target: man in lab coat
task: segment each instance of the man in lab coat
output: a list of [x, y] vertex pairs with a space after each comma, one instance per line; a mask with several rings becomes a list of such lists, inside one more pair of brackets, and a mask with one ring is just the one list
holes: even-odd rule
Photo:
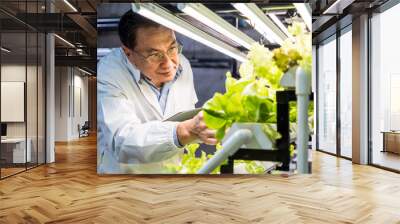
[[193, 75], [189, 62], [181, 53], [182, 48], [177, 41], [173, 31], [128, 10], [121, 18], [119, 25], [119, 36], [122, 44], [121, 48], [115, 49], [109, 54], [101, 59], [97, 66], [98, 72], [97, 82], [98, 94], [98, 173], [102, 174], [121, 173], [167, 173], [166, 164], [179, 164], [184, 144], [199, 141], [209, 144], [216, 144], [215, 132], [206, 128], [201, 112], [193, 118], [182, 122], [162, 121], [178, 112], [193, 109], [197, 100], [193, 82]]

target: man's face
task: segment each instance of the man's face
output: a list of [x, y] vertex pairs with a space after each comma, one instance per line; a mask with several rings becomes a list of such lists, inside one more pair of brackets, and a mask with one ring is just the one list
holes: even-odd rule
[[161, 26], [159, 27], [155, 27], [139, 28], [136, 33], [136, 43], [134, 49], [132, 50], [124, 46], [123, 48], [129, 59], [146, 77], [150, 79], [152, 83], [158, 87], [165, 83], [174, 79], [179, 63], [179, 57], [177, 51], [178, 44], [173, 31], [167, 28]]

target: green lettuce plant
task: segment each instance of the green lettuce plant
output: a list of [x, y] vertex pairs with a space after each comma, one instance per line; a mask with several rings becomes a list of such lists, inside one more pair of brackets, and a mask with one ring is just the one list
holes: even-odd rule
[[[281, 89], [279, 82], [283, 74], [288, 71], [291, 67], [300, 66], [309, 73], [311, 70], [311, 38], [310, 34], [306, 32], [304, 24], [300, 23], [294, 23], [289, 29], [295, 39], [286, 39], [281, 47], [272, 51], [257, 43], [252, 45], [247, 56], [248, 60], [241, 64], [239, 71], [242, 78], [237, 80], [233, 78], [230, 72], [227, 72], [226, 85], [226, 94], [217, 93], [203, 106], [205, 123], [209, 128], [217, 130], [217, 139], [220, 140], [224, 137], [226, 131], [234, 122], [254, 122], [264, 124], [264, 130], [268, 137], [273, 141], [280, 138], [280, 134], [273, 129], [271, 124], [276, 122], [276, 91]], [[291, 114], [295, 114], [296, 111], [291, 110]]]
[[[276, 91], [282, 89], [279, 83], [283, 74], [293, 67], [299, 66], [310, 74], [312, 58], [311, 37], [310, 33], [306, 31], [304, 24], [295, 22], [289, 29], [294, 38], [289, 38], [285, 40], [281, 47], [272, 51], [257, 43], [252, 45], [247, 56], [248, 60], [242, 63], [239, 69], [240, 79], [233, 78], [230, 72], [226, 72], [226, 80], [225, 84], [226, 90], [225, 94], [215, 93], [213, 97], [204, 104], [203, 109], [204, 120], [208, 128], [216, 130], [216, 139], [222, 140], [227, 130], [236, 122], [251, 122], [263, 124], [263, 130], [273, 143], [280, 138], [280, 134], [273, 127], [276, 123]], [[200, 158], [195, 157], [195, 152], [199, 146], [190, 145], [186, 147], [186, 152], [183, 156], [181, 165], [168, 166], [173, 171], [184, 173], [195, 173], [212, 155], [207, 156], [203, 151]], [[264, 170], [260, 164], [253, 161], [239, 161], [245, 163], [246, 170], [250, 173], [262, 173]], [[291, 120], [295, 119], [296, 110], [294, 106], [290, 113]], [[213, 173], [220, 172], [218, 167]], [[293, 146], [290, 151], [293, 152]]]

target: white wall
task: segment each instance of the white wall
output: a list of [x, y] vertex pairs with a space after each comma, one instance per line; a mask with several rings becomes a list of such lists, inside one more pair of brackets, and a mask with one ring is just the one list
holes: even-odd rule
[[[2, 65], [1, 68], [1, 80], [4, 81], [20, 81], [25, 82], [25, 79], [26, 69], [25, 65]], [[25, 137], [25, 123], [23, 122], [10, 122], [12, 123], [7, 123], [7, 137]], [[5, 110], [8, 108], [1, 108], [1, 110]], [[29, 66], [28, 69], [30, 69]]]
[[[1, 80], [2, 82], [13, 81], [24, 82], [26, 83], [25, 77], [26, 73], [26, 69], [25, 65], [21, 65], [15, 64], [13, 65], [2, 65], [1, 68]], [[7, 133], [8, 137], [25, 137], [25, 126], [24, 122], [7, 122]], [[4, 110], [8, 110], [8, 108], [1, 108], [2, 112]], [[33, 67], [28, 67], [28, 71], [33, 69], [31, 68]], [[2, 98], [4, 97], [3, 95]]]
[[56, 67], [56, 81], [55, 104], [55, 127], [56, 131], [55, 136], [55, 141], [68, 141], [79, 138], [78, 128], [78, 124], [83, 125], [88, 119], [88, 78], [83, 76], [81, 72], [75, 68], [69, 67]]
[[[83, 125], [85, 121], [88, 121], [88, 78], [86, 77], [82, 77], [80, 72], [76, 69], [75, 71], [73, 87], [74, 85], [74, 93], [73, 91], [74, 96], [71, 96], [71, 99], [74, 99], [74, 102], [71, 102], [71, 105], [75, 105], [71, 109], [72, 113], [71, 126], [72, 128], [70, 134], [73, 138], [77, 138], [79, 137], [78, 128], [77, 129], [78, 124]], [[76, 74], [77, 71], [79, 72], [77, 76]]]
[[68, 99], [69, 101], [68, 90], [70, 82], [70, 77], [68, 71], [69, 71], [67, 67], [56, 67], [55, 70], [55, 141], [68, 141], [68, 119], [69, 115], [68, 110], [69, 106]]

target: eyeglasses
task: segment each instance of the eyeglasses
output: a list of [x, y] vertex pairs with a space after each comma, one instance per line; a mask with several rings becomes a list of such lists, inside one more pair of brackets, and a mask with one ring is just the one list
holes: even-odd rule
[[145, 56], [134, 50], [131, 50], [140, 56], [146, 61], [149, 63], [154, 64], [158, 64], [165, 60], [164, 59], [165, 55], [166, 55], [170, 58], [175, 57], [182, 52], [183, 47], [181, 45], [177, 44], [177, 45], [170, 48], [164, 53], [159, 51], [151, 54], [147, 56]]

